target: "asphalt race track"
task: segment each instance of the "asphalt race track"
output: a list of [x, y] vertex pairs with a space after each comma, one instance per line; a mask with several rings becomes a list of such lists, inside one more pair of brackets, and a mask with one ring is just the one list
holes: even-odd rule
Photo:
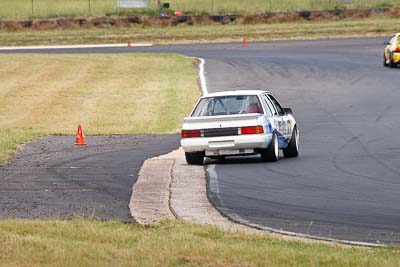
[[[173, 52], [205, 58], [207, 83], [210, 92], [233, 89], [267, 88], [280, 99], [284, 106], [292, 107], [300, 130], [300, 157], [295, 159], [282, 159], [276, 163], [263, 163], [256, 157], [230, 158], [219, 162], [208, 161], [206, 167], [209, 179], [209, 197], [221, 211], [234, 220], [287, 231], [332, 238], [377, 243], [391, 243], [400, 244], [400, 114], [400, 70], [382, 67], [382, 57], [385, 38], [368, 38], [364, 39], [337, 39], [333, 40], [249, 43], [249, 49], [242, 48], [240, 44], [184, 45], [143, 48], [123, 48], [63, 50], [63, 53]], [[50, 53], [59, 53], [59, 50], [49, 50]]]

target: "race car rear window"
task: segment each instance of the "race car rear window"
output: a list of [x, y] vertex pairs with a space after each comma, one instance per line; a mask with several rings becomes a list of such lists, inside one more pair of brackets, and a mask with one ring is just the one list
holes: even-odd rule
[[211, 116], [226, 115], [230, 115], [252, 113], [263, 113], [261, 105], [257, 96], [253, 95], [248, 96], [244, 95], [245, 96], [226, 96], [210, 97], [201, 99], [192, 114], [192, 117]]

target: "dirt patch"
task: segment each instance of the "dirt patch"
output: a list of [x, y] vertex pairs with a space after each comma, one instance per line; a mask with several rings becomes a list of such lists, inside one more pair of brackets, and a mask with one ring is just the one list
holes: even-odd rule
[[399, 18], [400, 16], [400, 10], [399, 8], [393, 9], [395, 8], [391, 9], [387, 12], [387, 16], [393, 18]]
[[0, 20], [0, 30], [10, 31], [31, 30], [65, 29], [88, 28], [129, 27], [133, 25], [140, 25], [144, 27], [163, 27], [176, 26], [180, 24], [195, 25], [230, 24], [230, 23], [239, 24], [255, 24], [303, 21], [321, 21], [345, 19], [359, 19], [368, 18], [387, 17], [396, 18], [400, 17], [400, 8], [380, 8], [378, 9], [351, 9], [316, 11], [277, 12], [273, 13], [269, 12], [264, 13], [248, 14], [199, 15], [162, 17], [145, 15], [139, 16], [111, 17], [66, 18], [43, 19], [23, 20]]

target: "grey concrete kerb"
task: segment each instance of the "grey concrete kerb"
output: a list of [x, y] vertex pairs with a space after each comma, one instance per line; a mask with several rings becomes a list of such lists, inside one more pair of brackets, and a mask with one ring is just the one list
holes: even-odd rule
[[205, 171], [203, 166], [188, 165], [185, 160], [183, 149], [178, 149], [168, 154], [153, 158], [145, 161], [139, 173], [138, 181], [134, 184], [130, 204], [129, 206], [133, 217], [137, 222], [144, 225], [157, 223], [165, 219], [175, 218], [195, 223], [206, 224], [216, 226], [226, 230], [237, 231], [249, 233], [260, 233], [265, 234], [265, 232], [233, 222], [222, 216], [213, 206], [209, 201], [207, 197], [207, 189]]
[[133, 217], [138, 223], [143, 225], [156, 224], [162, 220], [167, 219], [178, 219], [190, 222], [215, 226], [223, 230], [253, 234], [267, 235], [273, 237], [285, 240], [296, 240], [306, 242], [316, 242], [336, 245], [365, 246], [373, 247], [377, 245], [343, 240], [328, 239], [283, 231], [269, 228], [265, 229], [257, 225], [251, 225], [229, 219], [221, 214], [210, 202], [207, 196], [207, 181], [204, 168], [203, 166], [188, 165], [185, 159], [183, 149], [178, 149], [168, 154], [153, 158], [145, 161], [140, 171], [138, 179], [133, 187], [131, 199], [129, 206]]
[[133, 186], [131, 200], [129, 205], [133, 218], [140, 224], [146, 225], [155, 224], [165, 219], [175, 218], [191, 222], [216, 226], [225, 230], [236, 231], [247, 233], [270, 234], [264, 231], [233, 222], [220, 214], [209, 201], [207, 197], [207, 182], [204, 167], [200, 166], [188, 165], [185, 160], [183, 149], [178, 149], [168, 154], [146, 160], [140, 170], [137, 182]]
[[173, 152], [166, 155], [153, 158], [145, 161], [139, 173], [137, 182], [133, 186], [131, 198], [129, 206], [133, 218], [140, 224], [153, 224], [165, 219], [174, 217], [169, 207], [169, 200], [170, 194], [169, 189], [171, 181], [171, 174], [174, 161], [174, 152]]
[[133, 187], [131, 199], [129, 206], [133, 217], [138, 223], [144, 225], [155, 224], [165, 219], [175, 218], [190, 222], [211, 225], [218, 227], [225, 230], [248, 233], [267, 234], [272, 235], [270, 233], [234, 222], [221, 215], [208, 200], [207, 195], [207, 182], [204, 167], [200, 166], [188, 165], [185, 160], [183, 149], [178, 149], [168, 154], [153, 158], [145, 161], [139, 173], [138, 179]]

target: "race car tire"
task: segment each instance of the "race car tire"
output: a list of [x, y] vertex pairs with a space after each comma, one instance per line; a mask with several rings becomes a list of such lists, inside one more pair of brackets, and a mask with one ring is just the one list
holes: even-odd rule
[[265, 149], [262, 149], [260, 152], [262, 161], [267, 162], [274, 162], [278, 161], [279, 157], [279, 149], [278, 138], [276, 134], [277, 133], [273, 133], [271, 142], [269, 146]]
[[391, 52], [389, 60], [389, 67], [391, 68], [395, 68], [397, 66], [394, 62], [393, 60], [393, 56]]
[[384, 54], [383, 57], [383, 66], [387, 67], [388, 65], [386, 61], [386, 58]]
[[283, 149], [284, 158], [285, 157], [298, 157], [299, 153], [299, 133], [296, 126], [295, 127], [293, 130], [293, 132], [291, 138], [287, 147]]
[[205, 153], [203, 152], [185, 152], [185, 154], [186, 162], [190, 165], [203, 165], [204, 157], [205, 157]]

